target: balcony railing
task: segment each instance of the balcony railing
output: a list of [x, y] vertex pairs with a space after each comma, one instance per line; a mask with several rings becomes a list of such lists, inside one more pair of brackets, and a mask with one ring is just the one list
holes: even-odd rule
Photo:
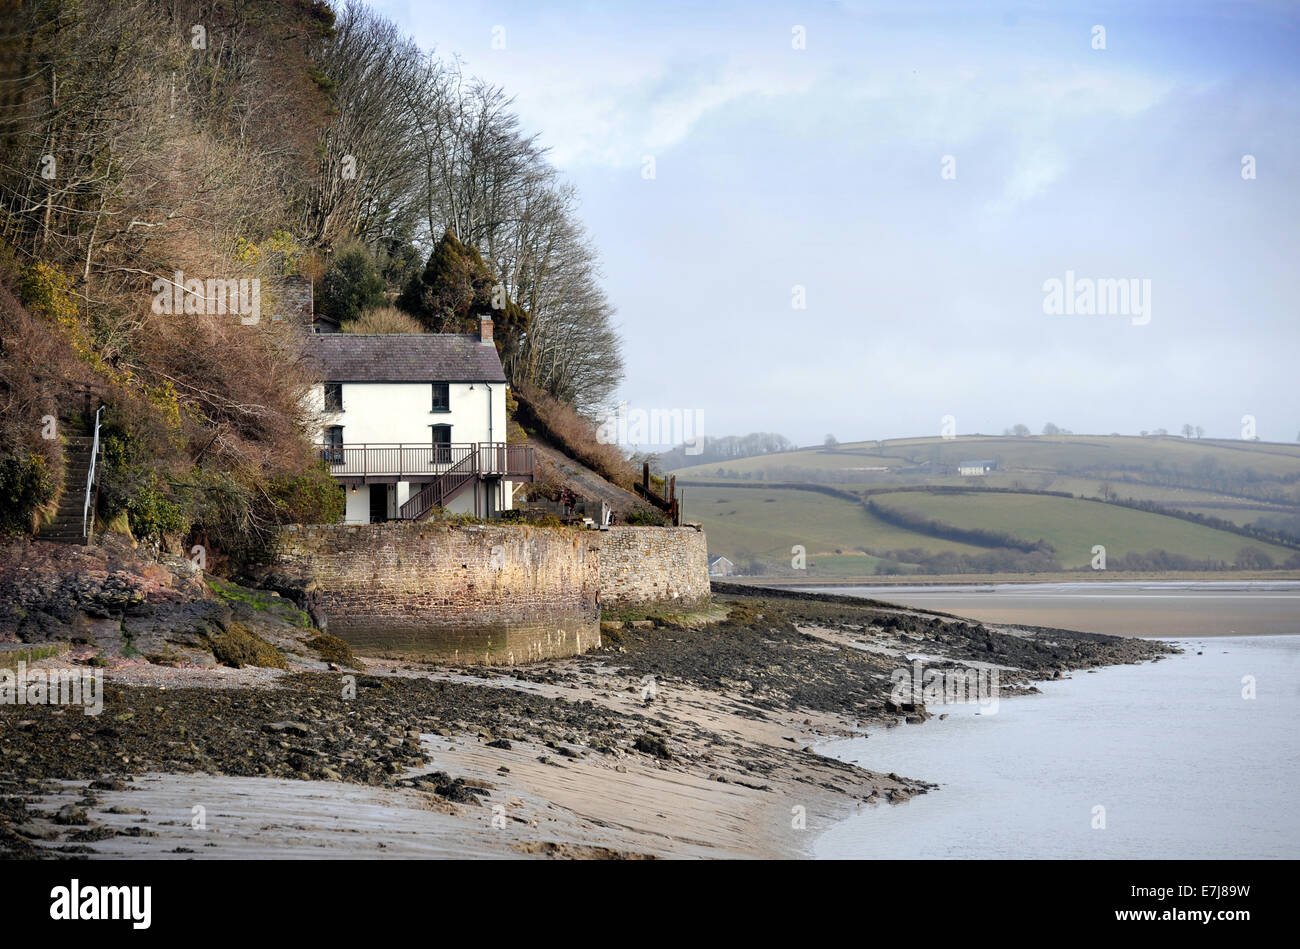
[[483, 476], [532, 481], [534, 474], [534, 459], [532, 446], [504, 443], [418, 444], [405, 443], [321, 444], [315, 447], [333, 476], [352, 478], [390, 478], [400, 481], [433, 481], [453, 470]]

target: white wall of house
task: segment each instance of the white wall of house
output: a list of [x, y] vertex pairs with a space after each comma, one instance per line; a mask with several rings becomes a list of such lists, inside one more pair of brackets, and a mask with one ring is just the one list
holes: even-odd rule
[[[321, 417], [320, 443], [325, 441], [325, 428], [342, 425], [344, 446], [406, 443], [420, 445], [431, 444], [433, 425], [449, 425], [451, 443], [506, 442], [506, 383], [452, 383], [448, 385], [448, 411], [433, 411], [433, 383], [342, 383], [342, 412], [325, 412], [323, 383], [313, 386], [307, 395], [309, 409]], [[447, 504], [449, 512], [474, 514], [476, 490], [480, 514], [512, 508], [513, 483], [490, 480], [469, 486]], [[377, 484], [346, 488], [345, 523], [365, 524], [370, 521], [370, 490], [385, 491], [389, 485]], [[418, 491], [422, 485], [399, 481], [389, 507], [389, 517]]]
[[351, 524], [360, 524], [369, 523], [369, 487], [361, 484], [354, 492], [350, 487], [346, 488], [344, 522]]
[[320, 414], [322, 421], [320, 440], [324, 441], [324, 429], [336, 425], [342, 426], [345, 445], [396, 443], [430, 444], [432, 425], [450, 425], [452, 443], [502, 442], [506, 440], [506, 383], [484, 383], [449, 383], [449, 411], [432, 411], [432, 383], [356, 383], [342, 382], [342, 412], [326, 412], [324, 408], [324, 385], [312, 386], [309, 396], [311, 410]]
[[[500, 488], [501, 482], [489, 480], [468, 487], [448, 503], [447, 510], [454, 514], [475, 514], [475, 490], [478, 492], [479, 514], [485, 516], [491, 511], [508, 510], [512, 508], [513, 484], [507, 481]], [[364, 524], [370, 522], [370, 491], [387, 491], [391, 486], [387, 484], [357, 485], [355, 492], [350, 486], [346, 488], [344, 522], [351, 524]], [[396, 516], [397, 509], [419, 490], [421, 486], [399, 481], [396, 486], [396, 498], [389, 497], [388, 517]]]

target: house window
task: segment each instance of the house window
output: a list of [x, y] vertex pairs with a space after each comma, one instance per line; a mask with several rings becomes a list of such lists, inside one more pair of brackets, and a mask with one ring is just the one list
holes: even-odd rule
[[333, 465], [342, 464], [344, 460], [343, 443], [343, 426], [330, 426], [325, 431], [325, 443], [322, 456], [327, 463]]
[[431, 438], [433, 449], [433, 463], [438, 464], [449, 464], [451, 460], [451, 425], [431, 425]]
[[343, 411], [342, 390], [342, 383], [324, 383], [324, 403], [326, 411], [339, 412]]
[[450, 410], [449, 401], [449, 383], [432, 383], [432, 411], [437, 412], [446, 412]]

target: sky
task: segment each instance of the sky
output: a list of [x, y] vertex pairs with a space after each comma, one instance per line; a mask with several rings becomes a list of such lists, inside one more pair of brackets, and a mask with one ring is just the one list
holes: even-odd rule
[[605, 288], [617, 309], [627, 374], [619, 396], [631, 411], [682, 410], [706, 436], [778, 431], [800, 444], [940, 434], [999, 433], [1017, 423], [1105, 434], [1199, 425], [1209, 437], [1295, 441], [1300, 433], [1300, 267], [1296, 267], [1300, 202], [1300, 4], [1265, 2], [1090, 3], [806, 2], [441, 2], [369, 0], [421, 43], [512, 93], [519, 116], [582, 195], [581, 215], [602, 255]]

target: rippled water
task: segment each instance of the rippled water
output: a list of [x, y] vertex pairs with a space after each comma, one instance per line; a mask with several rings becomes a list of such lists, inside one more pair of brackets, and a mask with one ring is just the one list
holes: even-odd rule
[[[950, 718], [873, 732], [868, 738], [833, 742], [818, 750], [868, 768], [938, 782], [942, 788], [902, 804], [869, 807], [823, 834], [814, 853], [822, 858], [1300, 858], [1300, 635], [1259, 637], [1222, 637], [1180, 641], [1187, 652], [1155, 663], [1110, 668], [1040, 685], [1042, 695], [1001, 699], [995, 715], [974, 705], [931, 706]], [[1254, 676], [1256, 699], [1243, 698], [1243, 676]], [[1093, 829], [1098, 805], [1104, 808], [1105, 829]]]

